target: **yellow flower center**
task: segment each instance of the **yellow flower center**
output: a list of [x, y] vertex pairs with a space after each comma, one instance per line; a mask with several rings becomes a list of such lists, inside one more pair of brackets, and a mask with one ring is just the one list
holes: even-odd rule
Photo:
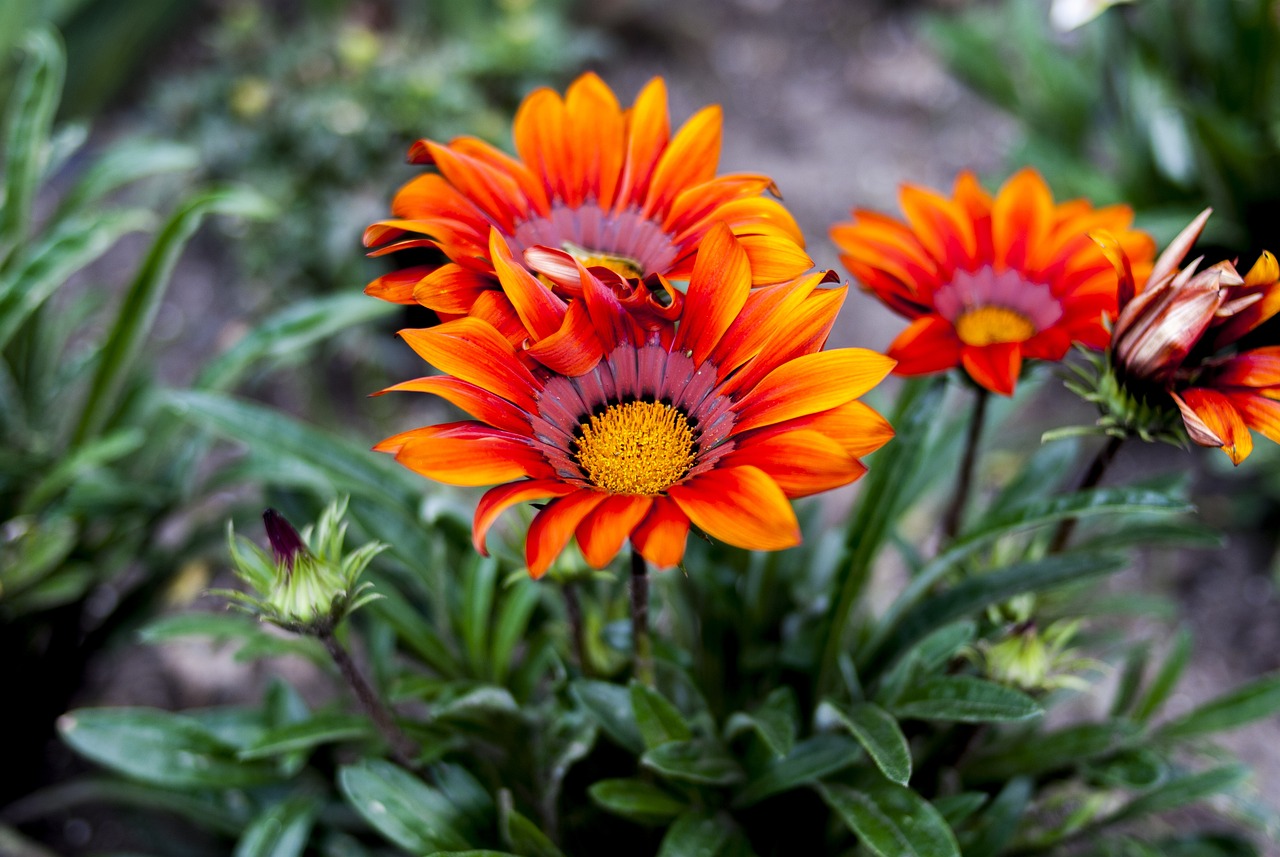
[[954, 322], [957, 335], [966, 345], [981, 346], [1012, 342], [1022, 342], [1032, 337], [1037, 331], [1032, 321], [1016, 311], [1002, 306], [989, 305], [973, 308], [962, 313]]
[[565, 240], [562, 244], [562, 249], [580, 262], [585, 267], [604, 267], [628, 279], [638, 279], [643, 276], [643, 272], [638, 261], [624, 256], [610, 254], [579, 246]]
[[595, 486], [617, 494], [657, 495], [684, 477], [695, 461], [693, 430], [684, 414], [669, 405], [656, 402], [634, 401], [610, 406], [602, 414], [591, 416], [588, 423], [579, 424], [582, 434], [578, 443], [577, 460], [588, 478]]

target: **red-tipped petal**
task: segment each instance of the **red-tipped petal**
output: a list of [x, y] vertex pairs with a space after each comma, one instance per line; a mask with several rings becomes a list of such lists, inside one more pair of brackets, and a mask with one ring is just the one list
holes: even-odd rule
[[781, 488], [760, 469], [749, 465], [729, 468], [717, 468], [668, 489], [668, 494], [693, 523], [709, 535], [734, 546], [750, 550], [778, 550], [798, 545], [801, 540], [800, 528], [790, 504]]
[[1012, 342], [980, 346], [963, 346], [961, 350], [961, 363], [972, 379], [981, 386], [999, 395], [1012, 396], [1021, 370], [1022, 359], [1021, 344]]
[[826, 410], [857, 398], [878, 384], [896, 365], [892, 359], [867, 349], [845, 348], [801, 356], [775, 369], [742, 399], [738, 409], [737, 433]]
[[836, 488], [853, 482], [866, 472], [866, 468], [834, 440], [814, 430], [797, 430], [741, 441], [720, 463], [726, 467], [749, 465], [757, 467], [774, 480], [788, 497], [795, 498], [807, 496]]
[[529, 431], [529, 418], [523, 411], [486, 389], [452, 376], [437, 375], [418, 378], [400, 383], [373, 394], [378, 396], [391, 392], [421, 392], [439, 396], [479, 420], [500, 429], [520, 433]]
[[528, 477], [542, 477], [550, 474], [550, 468], [542, 454], [532, 447], [526, 438], [478, 423], [462, 422], [420, 428], [385, 439], [374, 447], [375, 451], [394, 453], [397, 462], [414, 471], [437, 481], [460, 486], [483, 486]]
[[726, 225], [719, 224], [714, 227], [701, 244], [686, 296], [684, 314], [675, 338], [674, 351], [691, 351], [695, 364], [703, 363], [719, 342], [745, 304], [751, 288], [751, 271], [746, 253]]
[[887, 356], [897, 361], [894, 371], [897, 375], [911, 376], [941, 372], [959, 365], [962, 345], [951, 323], [935, 314], [916, 319], [894, 340], [887, 351]]
[[682, 189], [708, 181], [714, 177], [719, 160], [723, 118], [721, 109], [714, 105], [701, 109], [680, 129], [662, 154], [653, 174], [642, 214], [645, 218], [667, 210]]
[[415, 302], [438, 313], [467, 314], [481, 293], [495, 287], [494, 279], [449, 262], [418, 281], [413, 287], [412, 296]]
[[576, 486], [555, 479], [539, 479], [518, 481], [492, 488], [482, 496], [477, 506], [473, 523], [473, 544], [480, 554], [487, 556], [487, 533], [505, 510], [519, 503], [561, 497], [581, 489]]
[[540, 386], [528, 369], [520, 361], [508, 340], [492, 324], [473, 318], [461, 318], [427, 329], [407, 329], [400, 332], [401, 337], [426, 361], [440, 370], [491, 391], [526, 411], [535, 409], [534, 392]]
[[566, 304], [515, 260], [501, 233], [495, 227], [490, 233], [490, 256], [503, 289], [527, 330], [538, 340], [559, 330], [566, 311]]
[[1221, 448], [1236, 466], [1249, 455], [1253, 447], [1252, 437], [1242, 415], [1227, 397], [1219, 391], [1201, 388], [1193, 388], [1171, 395], [1180, 410], [1190, 439], [1201, 446]]

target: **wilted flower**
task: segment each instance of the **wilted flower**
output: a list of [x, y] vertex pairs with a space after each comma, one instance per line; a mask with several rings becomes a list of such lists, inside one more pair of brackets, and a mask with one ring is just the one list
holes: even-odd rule
[[1178, 267], [1204, 227], [1210, 213], [1207, 209], [1182, 231], [1158, 259], [1144, 289], [1137, 289], [1126, 252], [1107, 234], [1097, 237], [1119, 274], [1121, 309], [1112, 332], [1108, 370], [1121, 395], [1112, 402], [1101, 402], [1105, 414], [1124, 428], [1125, 402], [1141, 402], [1155, 415], [1176, 408], [1188, 437], [1198, 445], [1222, 448], [1236, 465], [1252, 452], [1251, 427], [1276, 442], [1280, 435], [1280, 346], [1237, 351], [1238, 340], [1280, 311], [1280, 267], [1271, 253], [1264, 252], [1243, 279], [1229, 260], [1198, 271], [1198, 258], [1182, 269]]
[[374, 541], [346, 555], [343, 551], [346, 525], [342, 520], [347, 507], [345, 500], [327, 506], [314, 528], [308, 526], [300, 535], [277, 510], [269, 509], [262, 514], [272, 552], [270, 556], [254, 543], [236, 535], [228, 524], [228, 544], [235, 572], [252, 590], [252, 594], [221, 590], [215, 592], [229, 597], [245, 610], [286, 629], [302, 633], [325, 633], [332, 630], [348, 615], [378, 596], [370, 591], [371, 583], [358, 584], [358, 579], [372, 559], [387, 546]]
[[799, 544], [800, 530], [788, 500], [851, 483], [866, 471], [858, 458], [877, 449], [893, 435], [885, 420], [856, 399], [883, 379], [894, 363], [882, 355], [854, 347], [821, 352], [847, 289], [817, 289], [827, 279], [822, 273], [753, 291], [747, 252], [727, 226], [719, 225], [701, 242], [680, 321], [630, 312], [626, 305], [637, 284], [611, 271], [541, 254], [541, 275], [559, 288], [574, 288], [582, 297], [566, 303], [552, 288], [517, 266], [499, 267], [500, 283], [532, 336], [520, 352], [489, 322], [471, 316], [400, 334], [425, 360], [449, 375], [425, 377], [390, 388], [438, 394], [472, 415], [472, 420], [418, 428], [387, 439], [375, 446], [416, 472], [451, 485], [492, 485], [477, 507], [473, 530], [475, 546], [484, 553], [486, 533], [504, 510], [522, 502], [547, 501], [534, 518], [525, 545], [529, 573], [540, 577], [575, 535], [586, 560], [595, 568], [607, 565], [629, 539], [635, 551], [659, 567], [680, 562], [691, 522], [712, 537], [746, 549], [774, 550]]
[[875, 212], [855, 209], [853, 222], [834, 225], [830, 236], [842, 252], [841, 260], [858, 280], [893, 310], [914, 321], [891, 345], [887, 354], [898, 361], [897, 375], [929, 374], [961, 366], [976, 383], [997, 394], [1012, 395], [1025, 358], [1060, 361], [1074, 342], [1101, 350], [1108, 338], [1103, 319], [1116, 311], [1116, 274], [1087, 234], [1100, 229], [1112, 230], [1135, 266], [1144, 267], [1154, 255], [1154, 243], [1147, 234], [1130, 229], [1132, 210], [1121, 205], [1096, 210], [1083, 199], [1056, 205], [1047, 186], [1036, 172], [1027, 168], [1011, 178], [993, 199], [967, 171], [957, 178], [952, 199], [915, 186], [904, 186], [899, 197], [908, 222], [902, 223]]
[[564, 98], [548, 88], [538, 89], [526, 98], [514, 119], [515, 158], [475, 138], [463, 137], [446, 145], [422, 139], [411, 148], [410, 160], [437, 168], [405, 184], [392, 201], [393, 218], [369, 226], [364, 241], [378, 255], [423, 246], [440, 250], [449, 261], [400, 269], [370, 283], [365, 292], [393, 303], [420, 303], [446, 320], [469, 314], [497, 317], [512, 310], [500, 288], [490, 249], [490, 229], [496, 229], [517, 260], [533, 246], [568, 252], [587, 267], [599, 266], [638, 280], [658, 273], [672, 279], [688, 279], [701, 240], [716, 223], [727, 223], [751, 261], [753, 285], [787, 282], [813, 267], [794, 219], [778, 201], [761, 194], [776, 191], [770, 177], [758, 174], [716, 175], [721, 145], [721, 110], [716, 105], [699, 111], [672, 137], [664, 82], [657, 77], [644, 88], [631, 108], [623, 111], [607, 84], [588, 72], [570, 86]]

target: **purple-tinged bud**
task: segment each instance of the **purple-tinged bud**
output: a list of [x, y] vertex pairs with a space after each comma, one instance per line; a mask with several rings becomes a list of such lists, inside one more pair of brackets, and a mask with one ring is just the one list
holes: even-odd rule
[[297, 531], [282, 514], [271, 507], [262, 512], [266, 531], [276, 562], [283, 565], [292, 571], [299, 555], [304, 555], [308, 552], [305, 544]]

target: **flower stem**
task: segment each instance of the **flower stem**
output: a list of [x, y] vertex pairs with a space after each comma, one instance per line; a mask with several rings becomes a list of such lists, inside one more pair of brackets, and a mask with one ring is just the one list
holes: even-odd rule
[[572, 582], [565, 582], [561, 588], [571, 632], [572, 640], [579, 668], [583, 676], [590, 677], [591, 671], [586, 642], [586, 635], [581, 606], [576, 585]]
[[323, 629], [317, 634], [361, 706], [387, 742], [395, 761], [408, 769], [415, 769], [419, 766], [415, 760], [419, 750], [396, 723], [391, 713], [362, 674], [349, 653], [336, 638], [332, 629]]
[[[1075, 490], [1082, 491], [1097, 487], [1102, 477], [1114, 459], [1125, 438], [1111, 436], [1104, 447], [1097, 452]], [[1049, 553], [1057, 553], [1064, 549], [1072, 534], [1078, 519], [1073, 517], [1062, 520], [1059, 524], [1049, 547]]]
[[631, 555], [631, 571], [630, 586], [635, 677], [646, 686], [652, 687], [655, 683], [649, 628], [649, 578], [645, 558], [633, 547]]
[[977, 449], [981, 436], [990, 393], [984, 388], [979, 388], [976, 392], [976, 396], [969, 423], [963, 456], [954, 493], [943, 519], [943, 537], [945, 544], [953, 541], [959, 532], [964, 510], [970, 494], [977, 457]]

